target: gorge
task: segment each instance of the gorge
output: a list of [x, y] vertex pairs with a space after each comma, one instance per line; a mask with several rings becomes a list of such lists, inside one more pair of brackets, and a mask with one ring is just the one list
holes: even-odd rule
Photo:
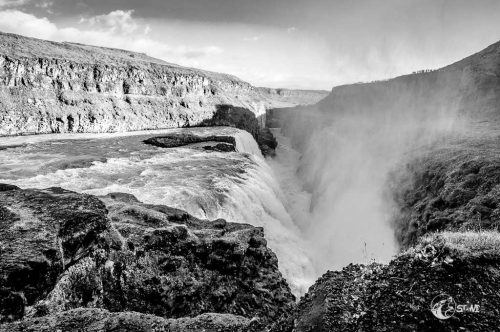
[[[177, 66], [133, 52], [67, 43], [56, 43], [1, 33], [0, 40], [0, 134], [0, 218], [1, 226], [0, 331], [50, 331], [59, 329], [155, 331], [291, 331], [398, 330], [456, 330], [460, 328], [494, 330], [498, 324], [500, 187], [499, 145], [500, 43], [442, 69], [376, 82], [334, 87], [331, 92], [257, 88], [233, 76]], [[445, 291], [461, 300], [479, 301], [485, 309], [476, 315], [442, 321], [434, 319], [428, 307], [435, 294]]]

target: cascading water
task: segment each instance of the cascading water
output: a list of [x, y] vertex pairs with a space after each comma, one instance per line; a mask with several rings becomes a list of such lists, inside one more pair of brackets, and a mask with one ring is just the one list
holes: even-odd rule
[[[11, 183], [23, 187], [43, 188], [57, 186], [76, 191], [99, 195], [115, 192], [131, 193], [143, 202], [167, 205], [183, 209], [200, 218], [214, 219], [223, 218], [233, 222], [247, 223], [264, 228], [269, 247], [277, 254], [280, 269], [297, 295], [302, 294], [319, 275], [328, 269], [336, 269], [353, 262], [386, 261], [396, 252], [397, 248], [389, 221], [394, 208], [384, 194], [386, 179], [396, 164], [404, 160], [407, 152], [421, 145], [430, 143], [441, 134], [457, 126], [446, 112], [430, 119], [418, 112], [399, 112], [401, 105], [375, 110], [368, 105], [323, 118], [321, 111], [315, 113], [313, 130], [307, 130], [304, 121], [296, 121], [294, 130], [288, 129], [287, 137], [278, 130], [273, 131], [279, 142], [277, 157], [264, 160], [255, 140], [248, 132], [231, 128], [197, 128], [123, 134], [43, 135], [38, 136], [5, 138], [1, 144], [12, 147], [0, 151], [0, 182]], [[142, 144], [143, 140], [152, 136], [183, 131], [203, 135], [230, 135], [235, 137], [237, 153], [208, 152], [190, 147], [164, 149]], [[301, 143], [296, 151], [297, 141]]]
[[[56, 135], [5, 138], [2, 143], [6, 145], [22, 145], [0, 150], [0, 182], [14, 184], [24, 188], [42, 188], [58, 186], [71, 190], [97, 195], [102, 195], [112, 192], [123, 192], [133, 194], [141, 201], [154, 204], [163, 204], [186, 210], [197, 217], [211, 219], [224, 218], [232, 222], [246, 223], [263, 227], [269, 247], [277, 254], [280, 269], [296, 294], [302, 294], [313, 280], [315, 274], [299, 230], [295, 225], [285, 206], [285, 198], [271, 170], [263, 158], [255, 140], [248, 132], [230, 128], [199, 128], [158, 131], [151, 133], [135, 133], [115, 135], [104, 134]], [[236, 141], [236, 153], [208, 152], [187, 147], [171, 149], [158, 148], [143, 144], [143, 140], [157, 134], [177, 132], [185, 131], [200, 135], [233, 135]]]

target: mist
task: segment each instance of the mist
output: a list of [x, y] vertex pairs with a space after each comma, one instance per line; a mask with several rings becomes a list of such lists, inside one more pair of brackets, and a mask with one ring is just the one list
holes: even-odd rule
[[448, 137], [458, 135], [465, 131], [462, 99], [459, 92], [461, 84], [455, 71], [441, 70], [418, 75], [401, 77], [391, 81], [336, 87], [329, 96], [314, 107], [298, 109], [287, 112], [282, 131], [291, 138], [292, 146], [302, 154], [296, 165], [296, 174], [303, 186], [311, 195], [308, 214], [295, 214], [296, 223], [301, 227], [304, 237], [309, 244], [316, 271], [322, 273], [329, 269], [338, 269], [351, 263], [387, 262], [399, 249], [391, 221], [398, 208], [387, 191], [391, 173], [402, 164], [410, 160], [418, 153]]

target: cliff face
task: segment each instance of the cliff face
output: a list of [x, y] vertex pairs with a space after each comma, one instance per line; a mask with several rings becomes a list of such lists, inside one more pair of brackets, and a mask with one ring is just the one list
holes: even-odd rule
[[329, 95], [329, 91], [323, 90], [303, 90], [281, 89], [276, 89], [270, 88], [260, 87], [257, 89], [265, 95], [269, 95], [273, 99], [288, 103], [295, 104], [306, 105], [310, 104], [314, 104]]
[[394, 171], [391, 177], [390, 185], [392, 196], [400, 211], [394, 215], [393, 224], [399, 242], [405, 246], [413, 245], [421, 237], [426, 234], [438, 231], [475, 231], [499, 229], [500, 219], [500, 142], [498, 134], [490, 137], [473, 138], [466, 141], [458, 141], [426, 151], [408, 163], [403, 167]]
[[[478, 53], [451, 65], [434, 71], [403, 76], [384, 81], [335, 87], [329, 95], [318, 103], [307, 107], [288, 108], [268, 111], [267, 125], [281, 127], [304, 155], [299, 172], [314, 195], [324, 195], [329, 189], [324, 180], [337, 181], [336, 174], [354, 178], [364, 174], [369, 178], [375, 176], [382, 178], [376, 185], [378, 192], [390, 190], [398, 213], [394, 218], [399, 242], [405, 245], [414, 243], [417, 237], [431, 230], [457, 229], [469, 226], [491, 228], [499, 222], [496, 200], [483, 204], [494, 194], [499, 182], [496, 166], [497, 161], [500, 115], [500, 43], [496, 43]], [[333, 176], [317, 176], [319, 170]], [[471, 218], [483, 221], [472, 224]]]
[[219, 105], [227, 105], [246, 108], [258, 116], [264, 114], [267, 108], [295, 105], [311, 98], [315, 101], [315, 94], [291, 96], [284, 99], [279, 95], [253, 86], [232, 76], [177, 66], [133, 52], [74, 44], [49, 42], [0, 32], [0, 124], [0, 135], [71, 132], [110, 132], [193, 126], [199, 125], [208, 120], [216, 113]]
[[311, 118], [321, 116], [316, 122], [327, 126], [336, 117], [354, 113], [368, 116], [383, 115], [392, 116], [396, 113], [414, 117], [438, 119], [441, 115], [466, 116], [469, 121], [494, 123], [500, 119], [500, 42], [492, 45], [481, 51], [455, 63], [437, 70], [416, 74], [406, 75], [383, 81], [345, 85], [334, 87], [329, 95], [311, 107], [305, 109], [301, 107], [272, 110], [268, 111], [268, 120], [272, 125], [292, 129], [293, 125], [302, 121], [312, 121]]

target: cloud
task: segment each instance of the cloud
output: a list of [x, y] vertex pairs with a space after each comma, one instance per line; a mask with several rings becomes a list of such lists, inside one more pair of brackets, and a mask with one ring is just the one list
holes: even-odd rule
[[24, 5], [29, 1], [27, 0], [0, 0], [0, 8], [5, 7], [16, 7]]
[[289, 27], [287, 30], [288, 33], [292, 33], [298, 30], [297, 29], [296, 27]]
[[136, 31], [139, 27], [138, 23], [132, 18], [133, 10], [124, 11], [122, 10], [116, 10], [104, 15], [99, 15], [88, 18], [84, 18], [80, 20], [81, 23], [88, 22], [92, 27], [100, 30], [109, 31], [113, 33], [130, 34]]
[[38, 18], [32, 15], [16, 10], [5, 10], [0, 12], [0, 31], [15, 33], [45, 39], [50, 39], [58, 34], [58, 28], [46, 18]]
[[60, 27], [46, 18], [42, 18], [14, 9], [7, 10], [0, 10], [0, 31], [14, 33], [32, 37], [57, 41], [67, 41], [100, 46], [125, 49], [142, 53], [146, 51], [150, 55], [169, 62], [181, 64], [187, 66], [197, 66], [201, 58], [222, 53], [223, 49], [214, 45], [210, 45], [203, 47], [192, 47], [181, 44], [173, 46], [149, 37], [152, 27], [132, 17], [133, 11], [114, 11], [107, 14], [81, 19], [77, 27]]
[[47, 0], [43, 0], [45, 1], [40, 1], [36, 3], [35, 2], [35, 7], [44, 9], [50, 13], [52, 13], [52, 12], [50, 8], [52, 8], [54, 4], [53, 1]]

